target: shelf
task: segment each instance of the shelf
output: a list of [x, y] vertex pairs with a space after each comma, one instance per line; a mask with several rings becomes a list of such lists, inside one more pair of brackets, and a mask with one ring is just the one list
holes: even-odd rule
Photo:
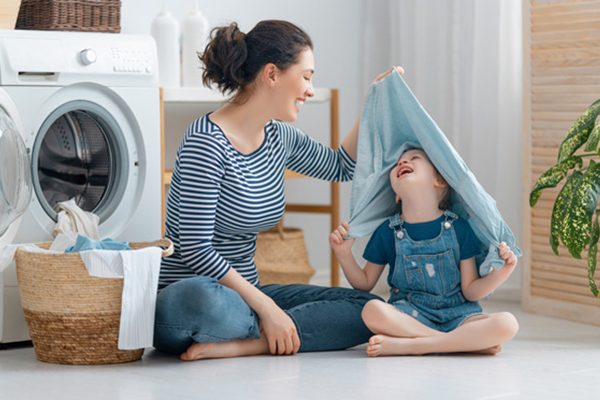
[[[220, 92], [204, 87], [172, 87], [163, 89], [163, 101], [166, 103], [218, 103], [226, 101], [229, 97], [223, 96]], [[327, 88], [314, 88], [314, 97], [306, 99], [308, 103], [321, 103], [330, 101], [331, 97], [331, 90]]]

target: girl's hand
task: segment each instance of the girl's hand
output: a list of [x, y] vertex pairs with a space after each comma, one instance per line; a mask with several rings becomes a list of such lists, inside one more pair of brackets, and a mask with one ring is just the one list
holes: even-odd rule
[[330, 245], [339, 259], [345, 255], [351, 254], [351, 249], [354, 243], [355, 239], [351, 239], [348, 235], [349, 225], [347, 222], [343, 222], [335, 231], [331, 233], [329, 239]]
[[395, 70], [401, 75], [405, 74], [404, 73], [404, 69], [400, 66], [394, 66], [382, 74], [380, 74], [376, 77], [374, 82], [376, 82], [380, 81], [390, 74], [391, 74], [393, 70]]
[[273, 302], [269, 307], [259, 314], [261, 330], [264, 334], [268, 342], [270, 355], [288, 355], [298, 353], [300, 346], [300, 341], [295, 324], [287, 314]]
[[512, 273], [516, 267], [517, 263], [517, 258], [513, 251], [507, 245], [505, 242], [501, 242], [499, 248], [499, 256], [503, 259], [505, 263], [503, 267], [498, 271], [504, 271], [508, 276]]

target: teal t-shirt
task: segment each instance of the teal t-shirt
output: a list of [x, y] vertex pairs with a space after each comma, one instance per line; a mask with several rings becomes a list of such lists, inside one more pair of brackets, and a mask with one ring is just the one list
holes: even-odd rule
[[[364, 259], [375, 264], [384, 265], [388, 264], [393, 267], [396, 259], [395, 240], [395, 231], [389, 227], [389, 220], [386, 220], [378, 227], [371, 237], [367, 245], [363, 254]], [[479, 242], [473, 231], [469, 225], [465, 220], [459, 218], [453, 222], [453, 224], [459, 245], [460, 256], [460, 260], [466, 260], [479, 254]], [[433, 221], [411, 224], [404, 221], [404, 227], [410, 238], [416, 241], [433, 239], [440, 234], [441, 224], [446, 217], [443, 215]]]

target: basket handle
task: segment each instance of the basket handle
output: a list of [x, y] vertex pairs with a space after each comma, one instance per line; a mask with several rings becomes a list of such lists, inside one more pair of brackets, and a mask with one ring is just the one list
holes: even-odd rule
[[[160, 239], [160, 240], [148, 242], [136, 242], [133, 247], [137, 248], [152, 247], [152, 246], [157, 247], [161, 247], [163, 250], [161, 256], [163, 257], [167, 257], [173, 254], [174, 248], [173, 242], [169, 239]], [[132, 245], [132, 243], [129, 244]]]
[[284, 225], [283, 218], [276, 224], [277, 230], [281, 239], [284, 240], [285, 238], [284, 229]]

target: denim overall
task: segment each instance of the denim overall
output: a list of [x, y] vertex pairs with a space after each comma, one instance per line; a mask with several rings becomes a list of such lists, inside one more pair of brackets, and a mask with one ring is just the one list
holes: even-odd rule
[[412, 316], [425, 325], [434, 329], [445, 332], [451, 331], [458, 327], [467, 317], [483, 313], [479, 303], [467, 301], [461, 292], [460, 255], [459, 245], [453, 225], [458, 216], [450, 211], [444, 211], [445, 218], [440, 227], [440, 234], [432, 239], [416, 241], [410, 238], [404, 226], [404, 220], [397, 214], [390, 219], [389, 227], [395, 231], [395, 240], [396, 258], [394, 267], [389, 280], [391, 287], [391, 295], [388, 302], [404, 313]]

